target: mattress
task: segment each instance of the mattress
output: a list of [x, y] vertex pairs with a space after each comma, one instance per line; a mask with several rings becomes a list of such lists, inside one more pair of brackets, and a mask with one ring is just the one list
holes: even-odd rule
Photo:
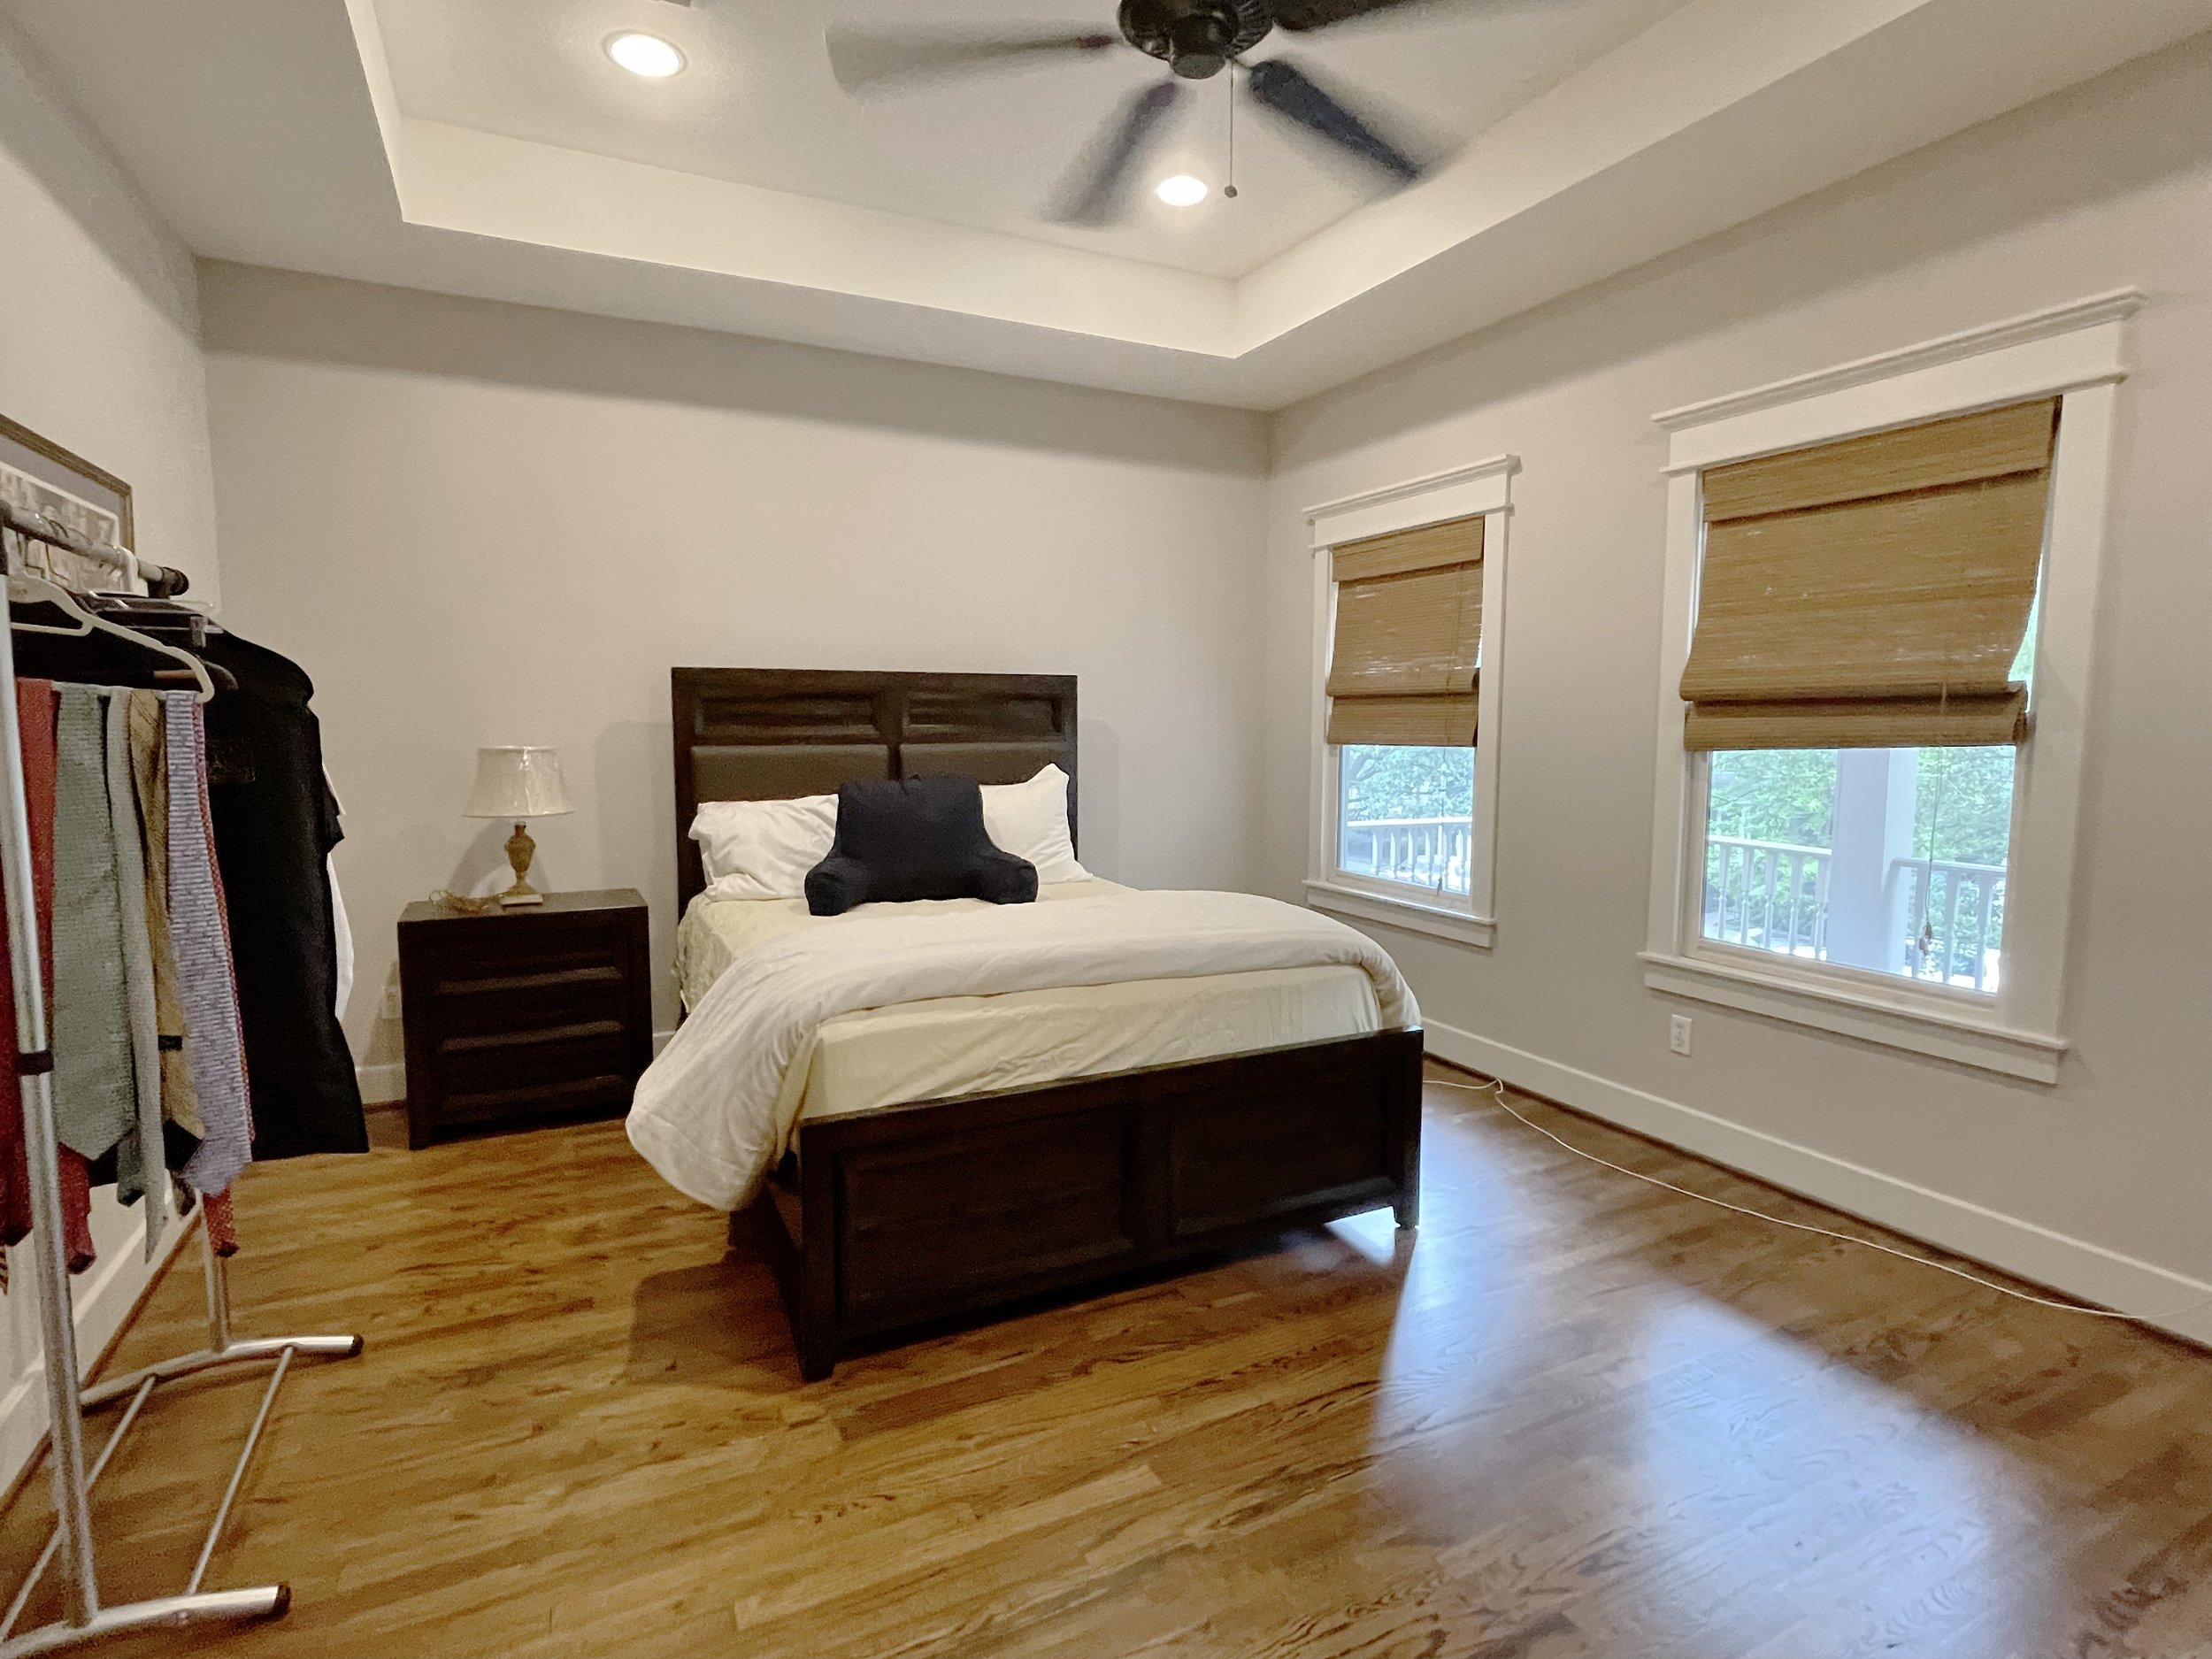
[[[810, 1048], [788, 1069], [779, 1103], [789, 1121], [847, 1115], [902, 1102], [1041, 1086], [1069, 1079], [1374, 1033], [1382, 1024], [1371, 979], [1356, 966], [1333, 964], [924, 1000], [841, 1014], [821, 1022]], [[720, 975], [749, 949], [796, 928], [866, 926], [872, 918], [983, 907], [972, 899], [865, 906], [838, 918], [813, 918], [802, 901], [709, 900], [695, 898], [678, 928], [677, 972], [686, 1007], [694, 1007]], [[1077, 902], [1129, 891], [1109, 881], [1046, 885], [1039, 902]]]

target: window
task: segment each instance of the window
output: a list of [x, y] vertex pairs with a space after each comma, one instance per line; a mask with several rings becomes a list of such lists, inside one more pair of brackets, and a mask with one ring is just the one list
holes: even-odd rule
[[1681, 680], [1687, 749], [1701, 755], [1707, 786], [1702, 941], [1992, 996], [2002, 981], [2002, 918], [2017, 739], [2025, 731], [2027, 639], [2041, 559], [2058, 400], [2044, 397], [1706, 469], [1700, 475], [1703, 545], [1691, 649]]
[[1474, 748], [1465, 747], [1347, 745], [1339, 750], [1340, 810], [1336, 844], [1338, 872], [1464, 899], [1470, 891], [1474, 788]]
[[1723, 751], [1710, 754], [1701, 935], [1706, 941], [1993, 995], [2001, 984], [2005, 889], [2008, 870], [2016, 752], [2010, 745], [1962, 748]]
[[1494, 744], [1502, 673], [1507, 484], [1516, 463], [1501, 459], [1311, 510], [1316, 561], [1316, 705], [1315, 803], [1308, 898], [1319, 907], [1476, 944], [1489, 944], [1496, 771]]
[[1671, 432], [1667, 608], [1647, 986], [2042, 1081], [2054, 1081], [2065, 1044], [2057, 1029], [2078, 804], [2091, 628], [2125, 323], [2140, 301], [2119, 294], [1660, 417]]

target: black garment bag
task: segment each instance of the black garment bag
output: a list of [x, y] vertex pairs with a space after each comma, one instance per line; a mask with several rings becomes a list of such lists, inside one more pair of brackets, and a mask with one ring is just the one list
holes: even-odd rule
[[313, 685], [303, 669], [279, 654], [227, 632], [211, 634], [196, 654], [235, 677], [237, 691], [220, 693], [205, 709], [212, 826], [229, 921], [256, 1133], [253, 1156], [259, 1161], [314, 1153], [367, 1151], [367, 1136], [353, 1059], [334, 1010], [336, 956], [327, 857], [342, 837], [336, 804], [325, 778], [318, 719], [309, 707]]

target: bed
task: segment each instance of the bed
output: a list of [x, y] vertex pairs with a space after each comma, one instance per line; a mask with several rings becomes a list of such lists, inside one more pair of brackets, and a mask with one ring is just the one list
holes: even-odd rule
[[[826, 1377], [841, 1356], [1041, 1295], [1064, 1294], [1258, 1244], [1287, 1231], [1382, 1207], [1409, 1228], [1417, 1218], [1421, 1032], [1393, 1024], [1376, 1001], [1371, 960], [1283, 961], [1248, 952], [1216, 975], [1184, 964], [1170, 974], [866, 1005], [806, 1025], [800, 1057], [780, 1071], [789, 1132], [764, 1182], [696, 1179], [641, 1132], [666, 1126], [634, 1111], [631, 1137], [675, 1185], [710, 1203], [750, 1197], [731, 1220], [733, 1239], [758, 1238], [777, 1267], [804, 1379]], [[1148, 903], [1214, 904], [1233, 941], [1255, 900], [1238, 895], [1137, 895], [1106, 881], [1067, 882], [996, 917], [870, 914], [992, 908], [972, 901], [867, 907], [829, 921], [806, 917], [804, 902], [697, 903], [706, 875], [688, 828], [702, 802], [789, 798], [833, 791], [844, 781], [954, 773], [1010, 785], [1056, 764], [1076, 781], [1076, 681], [1063, 676], [681, 668], [672, 672], [680, 911], [679, 970], [687, 1007], [697, 1008], [735, 961], [770, 962], [785, 938], [813, 926], [853, 928], [846, 949], [1017, 919], [1106, 936], [1141, 927]]]

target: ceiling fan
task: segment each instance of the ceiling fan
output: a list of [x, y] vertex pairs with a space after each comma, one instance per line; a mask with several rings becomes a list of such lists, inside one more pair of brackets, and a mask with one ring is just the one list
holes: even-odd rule
[[1277, 28], [1300, 34], [1390, 11], [1432, 9], [1447, 0], [1119, 0], [1117, 34], [1089, 32], [992, 35], [832, 30], [828, 35], [831, 65], [841, 87], [856, 94], [929, 78], [1093, 54], [1126, 44], [1167, 64], [1174, 78], [1149, 86], [1131, 97], [1073, 170], [1050, 216], [1064, 223], [1108, 226], [1127, 214], [1137, 170], [1190, 81], [1211, 78], [1234, 64], [1242, 70], [1247, 90], [1262, 110], [1356, 160], [1394, 188], [1417, 181], [1435, 162], [1383, 135], [1388, 124], [1363, 115], [1292, 60], [1279, 56], [1245, 65], [1241, 58]]

